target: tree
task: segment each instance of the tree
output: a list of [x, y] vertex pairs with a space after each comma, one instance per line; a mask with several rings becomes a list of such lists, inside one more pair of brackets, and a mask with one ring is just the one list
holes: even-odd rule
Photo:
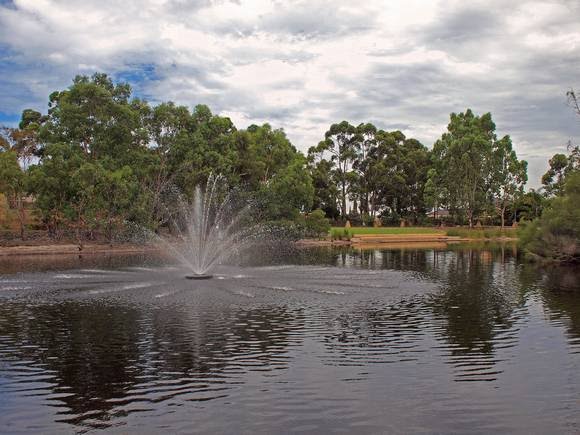
[[39, 112], [29, 109], [25, 109], [22, 113], [21, 120], [18, 128], [3, 127], [1, 130], [0, 141], [0, 149], [7, 151], [11, 150], [15, 152], [24, 170], [28, 168], [33, 159], [37, 156], [41, 147], [39, 136], [39, 132], [42, 125], [46, 120], [46, 117], [41, 115]]
[[141, 211], [139, 208], [139, 184], [133, 173], [133, 171], [128, 165], [121, 168], [114, 170], [101, 169], [99, 174], [100, 182], [97, 186], [96, 196], [102, 199], [102, 206], [100, 213], [99, 220], [105, 224], [105, 231], [108, 242], [112, 243], [114, 236], [124, 225], [126, 219], [132, 216], [132, 220], [138, 222], [144, 220], [138, 215]]
[[491, 179], [492, 153], [496, 142], [495, 127], [490, 112], [480, 116], [475, 116], [469, 108], [465, 113], [456, 114], [452, 112], [447, 130], [434, 145], [435, 169], [440, 176], [448, 195], [447, 200], [450, 207], [466, 215], [470, 227], [472, 227], [478, 215], [486, 206]]
[[85, 160], [80, 147], [72, 147], [62, 143], [56, 143], [45, 146], [42, 158], [38, 164], [32, 165], [29, 171], [31, 193], [35, 196], [35, 206], [47, 228], [50, 235], [59, 238], [63, 235], [66, 224], [74, 219], [73, 205], [79, 196], [72, 180], [72, 176], [81, 166]]
[[332, 164], [329, 160], [322, 159], [318, 161], [314, 161], [311, 154], [309, 152], [309, 169], [314, 189], [313, 208], [323, 210], [326, 216], [336, 220], [340, 214], [337, 204], [338, 196], [338, 189], [332, 178]]
[[356, 174], [352, 183], [356, 186], [355, 198], [357, 195], [361, 214], [369, 214], [370, 207], [369, 176], [369, 155], [371, 151], [376, 145], [376, 140], [377, 128], [371, 123], [362, 123], [357, 126], [357, 130], [360, 140], [356, 158], [353, 164], [353, 168]]
[[493, 162], [491, 187], [495, 206], [501, 219], [501, 227], [505, 227], [505, 213], [507, 208], [514, 203], [517, 198], [523, 194], [523, 188], [527, 180], [527, 162], [522, 160], [518, 160], [516, 153], [512, 148], [512, 143], [508, 135], [503, 138], [495, 142], [493, 152], [492, 160]]
[[65, 143], [73, 146], [79, 146], [86, 158], [94, 160], [107, 155], [113, 155], [118, 159], [131, 156], [130, 150], [139, 147], [145, 147], [149, 141], [146, 130], [142, 124], [141, 112], [145, 107], [138, 99], [130, 100], [131, 92], [130, 86], [124, 83], [114, 84], [106, 74], [97, 73], [90, 78], [83, 76], [76, 76], [71, 87], [63, 91], [54, 92], [50, 95], [48, 117], [40, 132], [41, 139], [50, 143]]
[[25, 237], [25, 224], [26, 216], [24, 206], [24, 197], [26, 196], [27, 180], [26, 174], [22, 169], [18, 160], [18, 156], [15, 151], [4, 151], [0, 153], [0, 193], [3, 193], [7, 199], [9, 206], [16, 209], [18, 215], [20, 231], [20, 237], [23, 241]]
[[356, 128], [346, 121], [340, 123], [331, 125], [330, 129], [325, 134], [325, 140], [321, 141], [318, 146], [310, 149], [311, 154], [317, 154], [322, 158], [326, 152], [330, 154], [330, 161], [333, 166], [333, 175], [339, 187], [340, 207], [341, 218], [346, 219], [347, 211], [347, 199], [349, 174], [351, 171], [353, 163], [357, 156], [357, 151], [360, 147], [361, 138]]
[[515, 205], [515, 211], [521, 220], [531, 221], [541, 216], [547, 200], [543, 195], [534, 189], [531, 189], [519, 197]]
[[424, 201], [427, 206], [433, 209], [434, 213], [434, 219], [438, 219], [438, 212], [440, 207], [445, 204], [448, 197], [448, 194], [445, 187], [445, 184], [435, 168], [430, 168], [427, 173], [427, 180], [424, 189]]
[[559, 153], [554, 155], [549, 161], [549, 169], [542, 177], [542, 183], [547, 196], [560, 196], [562, 193], [566, 178], [571, 173], [580, 170], [580, 147], [574, 146], [569, 141], [567, 148], [569, 154], [567, 155]]
[[549, 207], [543, 212], [542, 216], [524, 227], [520, 233], [523, 246], [532, 254], [549, 260], [565, 263], [580, 263], [580, 206], [580, 170], [569, 174], [566, 178], [562, 195], [553, 199]]
[[266, 184], [261, 187], [259, 194], [265, 213], [265, 217], [270, 220], [283, 219], [296, 219], [300, 212], [310, 211], [312, 206], [314, 194], [314, 189], [311, 178], [305, 171], [305, 158], [299, 157], [290, 163], [287, 167], [280, 171]]
[[390, 215], [392, 220], [398, 222], [400, 216], [416, 219], [424, 211], [423, 192], [427, 177], [427, 172], [430, 165], [428, 149], [415, 139], [407, 137], [400, 131], [387, 132], [380, 130], [375, 133], [373, 146], [369, 148], [364, 164], [364, 186], [368, 196], [370, 218], [374, 218], [379, 211], [386, 215]]

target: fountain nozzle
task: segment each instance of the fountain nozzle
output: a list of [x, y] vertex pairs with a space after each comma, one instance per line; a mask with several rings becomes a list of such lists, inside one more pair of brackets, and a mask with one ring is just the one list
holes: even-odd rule
[[194, 274], [192, 275], [186, 275], [185, 277], [186, 279], [195, 280], [205, 280], [213, 278], [213, 275], [209, 274]]

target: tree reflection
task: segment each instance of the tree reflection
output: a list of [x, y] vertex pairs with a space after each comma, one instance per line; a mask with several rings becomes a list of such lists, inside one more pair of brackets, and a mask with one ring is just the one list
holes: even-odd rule
[[[55, 420], [86, 427], [107, 427], [113, 417], [121, 417], [135, 410], [129, 406], [135, 399], [144, 404], [170, 400], [206, 400], [223, 395], [233, 381], [224, 379], [235, 375], [241, 377], [237, 382], [243, 382], [243, 374], [250, 370], [271, 370], [288, 366], [284, 356], [292, 331], [301, 327], [300, 312], [293, 313], [280, 306], [249, 309], [218, 307], [210, 305], [161, 306], [153, 309], [138, 305], [127, 305], [91, 300], [39, 304], [31, 306], [21, 301], [11, 301], [0, 306], [0, 369], [9, 377], [14, 374], [13, 362], [46, 375], [51, 393], [67, 393], [58, 398]], [[17, 377], [13, 381], [18, 384], [24, 381]]]
[[552, 267], [544, 270], [535, 269], [532, 273], [541, 283], [541, 295], [544, 307], [551, 321], [560, 323], [565, 326], [570, 344], [580, 350], [580, 269], [573, 267]]
[[505, 252], [500, 251], [465, 249], [445, 256], [434, 270], [439, 272], [444, 284], [443, 289], [432, 298], [431, 305], [436, 316], [445, 321], [445, 338], [457, 346], [460, 352], [476, 350], [485, 353], [493, 352], [494, 340], [499, 329], [509, 329], [514, 321], [511, 317], [514, 308], [523, 302], [515, 281], [515, 264], [505, 262]]

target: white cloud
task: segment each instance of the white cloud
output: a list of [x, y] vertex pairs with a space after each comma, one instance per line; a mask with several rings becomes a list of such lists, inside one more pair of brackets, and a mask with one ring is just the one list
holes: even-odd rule
[[6, 66], [0, 69], [0, 113], [15, 113], [30, 105], [44, 108], [50, 91], [68, 86], [74, 74], [104, 71], [116, 76], [146, 67], [154, 71], [153, 78], [136, 80], [133, 85], [153, 102], [171, 99], [190, 106], [205, 102], [215, 111], [230, 116], [240, 127], [264, 121], [283, 128], [302, 151], [319, 141], [330, 124], [345, 119], [355, 122], [370, 121], [385, 129], [399, 128], [430, 146], [446, 127], [449, 113], [470, 107], [479, 112], [492, 112], [500, 134], [510, 134], [520, 155], [530, 159], [530, 181], [535, 187], [549, 157], [571, 137], [580, 137], [580, 124], [565, 104], [565, 91], [572, 86], [580, 87], [580, 4], [566, 0], [516, 1], [507, 3], [500, 0], [465, 2], [454, 0], [421, 0], [352, 2], [347, 0], [288, 1], [268, 0], [161, 0], [116, 2], [111, 0], [15, 0], [12, 5], [0, 6], [0, 59]]

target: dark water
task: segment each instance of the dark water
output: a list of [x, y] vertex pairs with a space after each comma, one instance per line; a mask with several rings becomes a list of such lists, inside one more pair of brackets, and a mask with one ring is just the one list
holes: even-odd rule
[[185, 281], [181, 270], [146, 256], [31, 259], [0, 263], [0, 401], [0, 433], [65, 433], [103, 431], [110, 433], [319, 433], [580, 433], [580, 273], [571, 269], [544, 269], [520, 263], [513, 246], [491, 248], [456, 248], [452, 250], [336, 251], [326, 249], [306, 250], [284, 255], [249, 255], [246, 266], [221, 267], [212, 281]]

